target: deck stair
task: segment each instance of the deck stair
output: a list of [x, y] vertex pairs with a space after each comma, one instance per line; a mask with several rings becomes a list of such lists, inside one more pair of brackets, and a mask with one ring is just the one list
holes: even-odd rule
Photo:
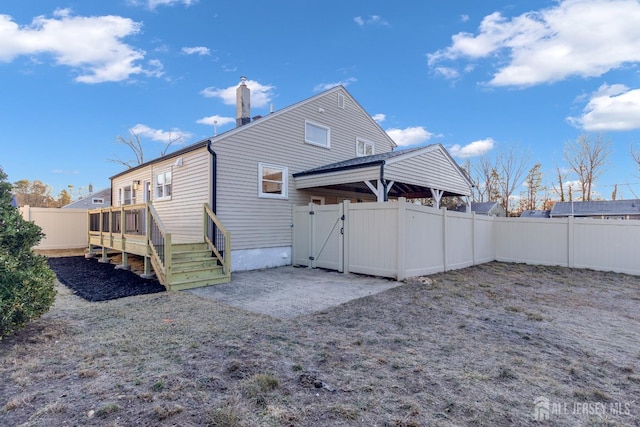
[[170, 276], [166, 286], [172, 290], [179, 290], [218, 284], [230, 282], [228, 278], [223, 272], [223, 268], [212, 254], [206, 243], [184, 243], [182, 244], [173, 244], [171, 252], [172, 258]]

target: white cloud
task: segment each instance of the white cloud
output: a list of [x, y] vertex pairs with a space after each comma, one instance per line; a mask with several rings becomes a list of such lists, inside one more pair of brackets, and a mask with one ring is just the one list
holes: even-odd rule
[[434, 68], [435, 74], [439, 74], [448, 79], [454, 79], [459, 78], [460, 74], [455, 68], [449, 67], [444, 67], [440, 66]]
[[[434, 68], [443, 61], [453, 61], [463, 58], [474, 60], [490, 57], [497, 59], [498, 68], [489, 84], [495, 86], [526, 86], [562, 80], [572, 76], [592, 77], [600, 75], [629, 63], [640, 62], [640, 24], [640, 3], [636, 0], [563, 0], [548, 8], [530, 12], [509, 19], [497, 11], [482, 20], [477, 35], [462, 32], [452, 36], [452, 45], [428, 55], [429, 65]], [[505, 57], [509, 60], [503, 65]]]
[[154, 64], [151, 70], [146, 69], [139, 63], [147, 53], [122, 42], [125, 37], [140, 33], [142, 25], [130, 19], [117, 16], [97, 16], [92, 17], [72, 16], [69, 9], [55, 10], [53, 19], [42, 16], [35, 17], [30, 25], [20, 26], [7, 15], [0, 15], [0, 61], [9, 62], [21, 55], [51, 55], [57, 64], [72, 67], [77, 73], [76, 81], [84, 83], [96, 83], [127, 80], [132, 75], [140, 74], [154, 76], [158, 75], [158, 64]]
[[184, 47], [182, 48], [182, 52], [189, 55], [196, 54], [201, 56], [206, 55], [210, 55], [210, 49], [206, 47], [198, 46], [196, 47]]
[[462, 14], [460, 17], [461, 22], [468, 22], [470, 19], [469, 15], [465, 14]]
[[314, 92], [319, 92], [330, 89], [337, 86], [341, 85], [346, 87], [352, 83], [358, 82], [356, 78], [351, 77], [344, 80], [332, 83], [323, 83], [316, 85], [313, 89]]
[[360, 16], [355, 17], [354, 20], [356, 24], [362, 27], [372, 25], [387, 26], [391, 26], [388, 22], [378, 15], [370, 15], [364, 18]]
[[422, 127], [418, 126], [419, 127], [410, 127], [403, 129], [392, 128], [385, 131], [393, 141], [399, 146], [403, 147], [421, 144], [429, 140], [429, 139], [435, 135]]
[[381, 123], [386, 120], [386, 115], [381, 113], [371, 116], [377, 123]]
[[482, 156], [493, 148], [496, 142], [491, 138], [486, 138], [486, 139], [474, 141], [464, 146], [456, 144], [448, 148], [448, 150], [452, 156], [460, 158], [464, 158]]
[[129, 0], [129, 3], [136, 6], [145, 6], [149, 9], [153, 10], [159, 6], [172, 6], [176, 4], [182, 4], [188, 7], [196, 3], [199, 0]]
[[632, 90], [621, 84], [609, 85], [603, 84], [591, 97], [584, 109], [581, 117], [570, 117], [566, 120], [573, 125], [588, 131], [620, 131], [640, 129], [640, 89], [636, 89]]
[[191, 138], [192, 134], [178, 129], [174, 129], [167, 131], [151, 128], [143, 124], [137, 124], [129, 130], [142, 138], [148, 138], [152, 140], [167, 143], [180, 139], [184, 142]]
[[197, 123], [211, 126], [215, 126], [220, 127], [231, 123], [235, 123], [236, 119], [231, 117], [225, 117], [217, 115], [213, 115], [199, 119], [195, 122]]
[[[275, 86], [269, 85], [264, 85], [252, 80], [247, 80], [246, 83], [251, 92], [251, 100], [250, 102], [252, 107], [266, 107], [272, 99]], [[203, 96], [210, 98], [218, 98], [222, 100], [224, 104], [231, 105], [236, 105], [236, 85], [225, 88], [220, 88], [210, 87], [206, 88], [200, 92]]]

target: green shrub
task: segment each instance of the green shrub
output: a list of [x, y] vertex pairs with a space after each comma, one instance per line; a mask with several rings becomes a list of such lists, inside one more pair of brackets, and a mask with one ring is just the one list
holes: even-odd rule
[[35, 254], [32, 249], [44, 236], [40, 227], [32, 222], [25, 221], [17, 208], [11, 205], [11, 184], [6, 181], [7, 176], [0, 167], [0, 340], [4, 337], [25, 326], [27, 322], [38, 317], [49, 310], [54, 301], [56, 292], [54, 288], [55, 275], [48, 266], [45, 257]]

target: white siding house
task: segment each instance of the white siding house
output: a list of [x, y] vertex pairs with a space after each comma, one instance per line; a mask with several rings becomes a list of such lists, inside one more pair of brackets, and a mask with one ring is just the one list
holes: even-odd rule
[[[231, 235], [231, 265], [233, 271], [291, 264], [292, 230], [292, 207], [311, 203], [330, 204], [348, 199], [354, 202], [371, 201], [419, 193], [423, 196], [448, 195], [470, 196], [471, 183], [440, 144], [403, 151], [395, 151], [396, 145], [387, 134], [342, 86], [338, 86], [261, 118], [238, 117], [238, 127], [111, 177], [114, 206], [151, 201], [174, 240], [188, 242], [202, 239], [202, 205], [209, 204]], [[248, 90], [242, 81], [238, 97], [247, 96]], [[344, 167], [333, 170], [328, 166], [348, 162]]]

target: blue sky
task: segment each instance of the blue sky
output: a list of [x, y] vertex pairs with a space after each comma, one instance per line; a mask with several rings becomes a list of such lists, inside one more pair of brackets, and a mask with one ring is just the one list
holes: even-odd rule
[[495, 154], [513, 145], [530, 155], [530, 163], [542, 162], [545, 185], [556, 181], [556, 166], [564, 169], [563, 145], [583, 133], [601, 133], [611, 144], [608, 168], [596, 185], [597, 194], [609, 199], [614, 184], [619, 184], [618, 197], [640, 197], [640, 173], [629, 152], [633, 143], [640, 150], [640, 1], [634, 0], [502, 1], [459, 0], [454, 2], [361, 0], [279, 1], [116, 0], [96, 2], [73, 0], [41, 0], [0, 2], [0, 122], [4, 134], [0, 163], [12, 182], [22, 179], [40, 180], [51, 185], [54, 195], [73, 184], [75, 197], [91, 183], [96, 190], [110, 186], [109, 177], [124, 169], [108, 159], [130, 160], [133, 156], [128, 148], [115, 142], [117, 136], [127, 137], [133, 128], [142, 139], [147, 160], [157, 156], [170, 137], [190, 144], [214, 134], [214, 120], [219, 133], [235, 126], [234, 91], [241, 75], [247, 76], [252, 93], [252, 115], [267, 114], [271, 103], [278, 110], [341, 83], [402, 147], [441, 142], [461, 164]]

